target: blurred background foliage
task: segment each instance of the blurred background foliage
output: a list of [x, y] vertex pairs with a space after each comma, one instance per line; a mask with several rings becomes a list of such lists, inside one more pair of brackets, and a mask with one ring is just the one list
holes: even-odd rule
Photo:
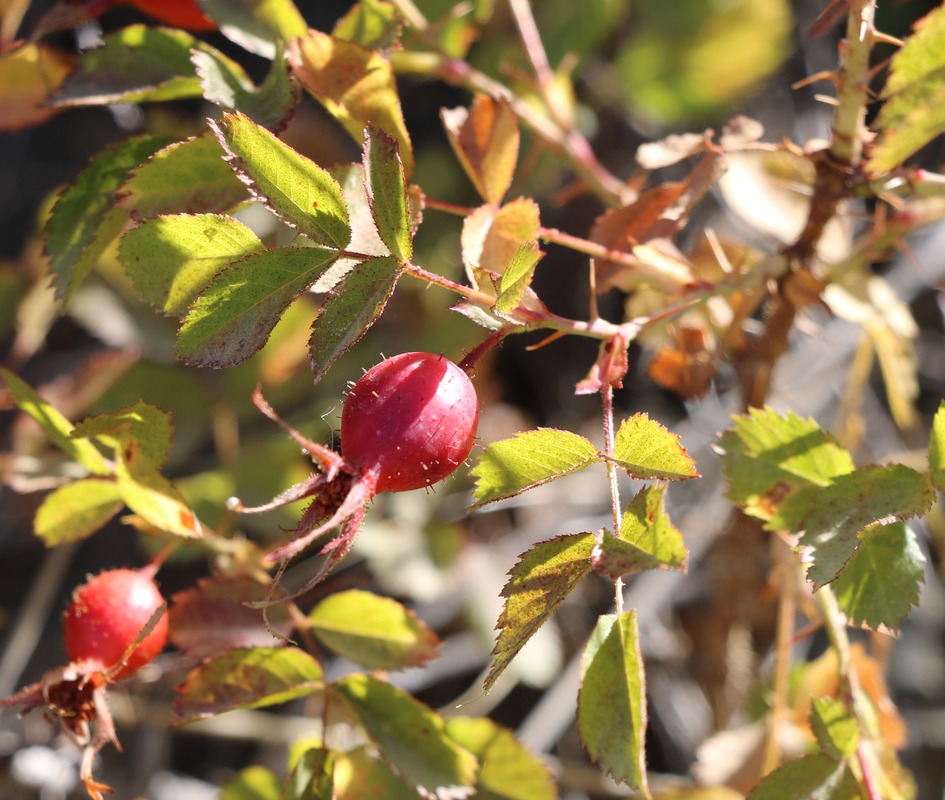
[[[318, 298], [302, 299], [285, 315], [262, 352], [238, 367], [217, 372], [193, 368], [172, 359], [175, 321], [161, 318], [136, 296], [110, 250], [65, 311], [53, 302], [37, 232], [52, 198], [107, 144], [141, 132], [193, 136], [218, 109], [201, 101], [67, 109], [37, 127], [0, 134], [0, 358], [73, 419], [145, 400], [173, 413], [176, 434], [168, 472], [207, 525], [234, 525], [224, 511], [226, 497], [237, 494], [248, 504], [260, 503], [307, 473], [310, 462], [249, 401], [255, 383], [290, 424], [317, 441], [332, 442], [346, 385], [381, 356], [409, 350], [440, 351], [457, 360], [481, 340], [482, 331], [448, 309], [453, 299], [440, 289], [404, 280], [377, 326], [314, 387], [305, 348]], [[640, 143], [672, 133], [717, 128], [737, 112], [762, 120], [768, 141], [825, 135], [829, 116], [816, 99], [817, 86], [791, 91], [791, 84], [835, 62], [838, 31], [813, 39], [806, 31], [825, 3], [811, 0], [541, 0], [533, 5], [560, 97], [558, 112], [574, 118], [608, 168], [624, 178], [635, 174], [634, 154]], [[441, 658], [424, 673], [403, 678], [408, 687], [433, 706], [476, 694], [477, 674], [487, 663], [504, 575], [520, 551], [565, 524], [589, 530], [609, 513], [597, 480], [531, 496], [518, 505], [469, 518], [464, 515], [469, 483], [461, 476], [430, 493], [378, 498], [358, 547], [360, 560], [324, 586], [374, 585], [411, 601], [445, 640]], [[60, 557], [44, 551], [31, 534], [32, 514], [62, 465], [8, 405], [2, 416], [0, 538], [0, 696], [60, 661], [59, 610], [84, 573], [142, 560], [156, 545], [118, 522]], [[489, 356], [476, 381], [484, 409], [480, 437], [487, 442], [538, 424], [593, 431], [598, 425], [598, 401], [572, 392], [596, 356], [596, 343], [567, 339], [529, 353], [538, 337], [521, 336]], [[199, 789], [179, 782], [185, 774], [216, 784], [244, 763], [278, 763], [281, 738], [260, 732], [243, 736], [173, 732], [139, 713], [167, 700], [164, 688], [145, 683], [137, 712], [119, 713], [126, 753], [108, 767], [126, 773], [119, 796], [199, 798]], [[609, 588], [582, 587], [523, 655], [513, 678], [487, 702], [495, 716], [535, 745], [559, 670], [580, 647], [589, 621], [610, 604]], [[525, 92], [528, 64], [504, 0], [417, 0], [450, 52]], [[417, 156], [415, 180], [431, 198], [464, 206], [477, 203], [475, 192], [456, 162], [439, 122], [439, 109], [469, 104], [469, 96], [456, 88], [411, 76], [400, 79], [401, 98]], [[649, 759], [655, 771], [685, 773], [709, 724], [680, 639], [652, 640], [663, 667], [654, 671], [652, 691], [676, 696], [655, 706]], [[511, 196], [531, 196], [541, 205], [542, 224], [584, 237], [602, 208], [578, 188], [558, 160], [526, 134]], [[687, 403], [656, 387], [644, 374], [647, 356], [637, 349], [619, 404], [625, 412], [647, 410], [671, 429], [689, 419], [688, 435], [701, 442], [723, 426], [733, 378], [722, 373], [709, 401]], [[921, 612], [913, 626], [922, 628], [901, 681], [892, 676], [898, 701], [945, 713], [945, 639]], [[931, 414], [945, 389], [941, 294], [922, 288], [911, 298], [920, 349], [919, 413]], [[311, 99], [304, 99], [283, 135], [284, 141], [322, 165], [358, 160], [358, 148]], [[553, 311], [579, 318], [587, 315], [586, 258], [551, 246], [534, 286]], [[461, 277], [460, 219], [427, 208], [416, 241], [415, 263], [452, 278]], [[940, 728], [914, 738], [908, 759], [924, 797], [941, 797], [945, 743]], [[723, 522], [725, 508], [706, 499], [719, 484], [681, 487], [679, 528], [698, 538]], [[0, 795], [11, 800], [39, 795], [9, 780], [10, 754], [25, 743], [45, 743], [42, 730], [32, 721], [18, 727], [6, 714], [0, 732]], [[585, 759], [573, 730], [564, 730], [553, 750], [572, 770], [567, 797], [612, 796]], [[908, 450], [911, 435], [892, 426], [875, 369], [865, 423], [876, 451]], [[105, 32], [145, 19], [123, 6], [80, 31], [55, 34], [50, 43], [71, 55]], [[664, 583], [651, 602], [684, 615], [710, 591], [697, 559], [687, 585]], [[888, 0], [880, 5], [879, 29], [901, 36], [937, 3], [932, 0]], [[205, 570], [205, 554], [187, 547], [161, 575], [166, 594], [188, 586]], [[272, 540], [293, 524], [296, 508], [238, 521], [248, 537]], [[270, 244], [286, 240], [290, 233], [263, 208], [251, 204], [237, 215]], [[350, 2], [298, 2], [310, 26], [329, 31]], [[260, 80], [267, 64], [212, 34], [209, 40]], [[785, 379], [795, 397], [825, 374], [808, 363]], [[710, 198], [694, 223], [733, 224]], [[601, 299], [602, 313], [614, 320], [623, 315], [623, 297], [613, 291]], [[29, 637], [11, 640], [37, 602], [46, 604]], [[32, 2], [23, 27], [28, 30], [52, 3]], [[933, 168], [943, 162], [940, 145], [922, 153]], [[842, 375], [833, 370], [834, 395], [842, 393]], [[679, 178], [671, 166], [654, 179]], [[748, 677], [757, 698], [764, 688]]]

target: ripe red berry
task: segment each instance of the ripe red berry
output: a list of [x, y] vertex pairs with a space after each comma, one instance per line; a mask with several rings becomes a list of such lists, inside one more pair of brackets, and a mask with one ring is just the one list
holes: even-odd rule
[[195, 31], [216, 30], [216, 24], [206, 17], [201, 10], [195, 0], [126, 0], [124, 1], [157, 20], [163, 24]]
[[[164, 600], [152, 578], [153, 569], [142, 570], [118, 569], [103, 572], [76, 589], [65, 614], [64, 623], [64, 635], [66, 650], [71, 661], [93, 659], [102, 663], [104, 669], [109, 669], [119, 664], [126, 653]], [[168, 631], [168, 617], [165, 613], [157, 621], [153, 628], [136, 647], [123, 667], [115, 673], [115, 679], [126, 677], [154, 659], [164, 647]]]
[[353, 387], [344, 404], [341, 422], [341, 439], [344, 459], [363, 473], [377, 472], [375, 492], [411, 490], [428, 486], [450, 475], [468, 456], [474, 443], [479, 411], [475, 389], [465, 372], [444, 356], [414, 351], [393, 357], [372, 367]]

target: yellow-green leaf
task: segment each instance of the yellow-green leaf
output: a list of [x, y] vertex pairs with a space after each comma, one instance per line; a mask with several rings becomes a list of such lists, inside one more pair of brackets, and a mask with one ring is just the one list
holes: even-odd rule
[[34, 520], [34, 533], [49, 547], [55, 546], [88, 537], [105, 525], [123, 507], [123, 500], [115, 482], [98, 478], [88, 478], [79, 480], [58, 488], [48, 495], [37, 510]]
[[633, 477], [638, 479], [683, 480], [699, 477], [694, 462], [680, 442], [678, 436], [644, 414], [638, 413], [627, 419], [622, 423], [615, 437], [614, 461]]
[[496, 442], [486, 447], [471, 473], [477, 479], [473, 508], [495, 501], [515, 496], [529, 489], [584, 468], [602, 458], [596, 447], [587, 439], [570, 431], [542, 428], [517, 434], [512, 438]]

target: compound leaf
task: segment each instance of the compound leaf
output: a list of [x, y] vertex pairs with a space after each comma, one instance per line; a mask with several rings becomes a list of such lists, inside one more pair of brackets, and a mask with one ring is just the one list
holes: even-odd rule
[[579, 470], [601, 459], [600, 453], [589, 440], [572, 432], [546, 428], [517, 433], [513, 438], [492, 443], [483, 451], [471, 473], [477, 480], [472, 508], [477, 508], [487, 503], [515, 496], [526, 490]]
[[163, 216], [147, 220], [124, 235], [119, 250], [119, 257], [136, 287], [145, 299], [167, 314], [184, 315], [198, 296], [224, 267], [249, 255], [265, 252], [265, 247], [256, 235], [243, 224], [228, 216], [217, 214]]
[[497, 313], [509, 315], [518, 308], [525, 292], [530, 286], [536, 267], [543, 254], [536, 242], [527, 242], [518, 249], [502, 275], [499, 287], [499, 293], [494, 306]]
[[506, 602], [496, 625], [499, 633], [493, 653], [495, 660], [484, 682], [484, 688], [488, 691], [518, 652], [564, 600], [570, 592], [591, 569], [596, 537], [591, 532], [560, 536], [537, 544], [530, 550], [522, 554], [518, 562], [509, 572], [510, 579], [501, 592]]
[[319, 603], [309, 614], [308, 622], [319, 641], [334, 652], [360, 665], [374, 669], [394, 670], [422, 664], [434, 657], [438, 638], [429, 627], [396, 600], [360, 590], [348, 590], [333, 593]]
[[237, 649], [203, 663], [189, 673], [175, 700], [175, 710], [181, 723], [212, 716], [239, 708], [256, 708], [283, 703], [321, 691], [324, 687], [322, 668], [314, 658], [296, 647], [271, 647], [265, 648]]
[[615, 437], [614, 458], [616, 463], [633, 477], [639, 479], [682, 480], [699, 477], [693, 460], [681, 444], [677, 435], [672, 433], [654, 420], [650, 420], [646, 414], [637, 413], [622, 423]]
[[284, 221], [315, 241], [325, 246], [340, 249], [346, 247], [351, 237], [347, 211], [339, 185], [328, 172], [281, 141], [273, 134], [239, 112], [226, 115], [210, 124], [227, 155], [227, 160], [250, 191]]
[[645, 682], [642, 659], [639, 649], [636, 612], [632, 610], [618, 615], [601, 615], [585, 647], [583, 655], [581, 684], [578, 696], [578, 728], [583, 743], [589, 755], [605, 772], [634, 790], [648, 795], [646, 771], [644, 757], [644, 742], [646, 725]]
[[858, 535], [859, 544], [832, 587], [841, 608], [853, 624], [864, 624], [875, 629], [882, 627], [896, 630], [913, 605], [918, 605], [921, 584], [924, 579], [925, 558], [914, 533], [906, 523], [898, 521], [889, 524], [869, 526]]
[[311, 248], [285, 247], [253, 253], [227, 266], [195, 300], [181, 326], [177, 342], [177, 352], [182, 359], [201, 366], [218, 367], [232, 366], [249, 358], [262, 348], [286, 307], [318, 279], [336, 258], [336, 251]]
[[430, 709], [403, 691], [385, 682], [364, 674], [355, 674], [342, 679], [331, 685], [330, 694], [344, 699], [380, 752], [381, 756], [401, 778], [424, 797], [446, 800], [468, 796], [476, 777], [477, 759], [448, 736], [443, 719]]

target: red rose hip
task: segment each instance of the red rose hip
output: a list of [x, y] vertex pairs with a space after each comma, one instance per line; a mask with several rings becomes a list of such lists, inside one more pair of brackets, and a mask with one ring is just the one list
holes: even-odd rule
[[[76, 589], [64, 616], [64, 636], [66, 649], [71, 662], [92, 659], [100, 661], [106, 670], [119, 664], [157, 609], [163, 604], [164, 600], [152, 578], [153, 568], [144, 570], [118, 569], [103, 572]], [[114, 674], [115, 679], [126, 677], [154, 659], [162, 650], [166, 642], [168, 630], [168, 616], [163, 614], [151, 630], [133, 650], [124, 666]]]
[[365, 474], [377, 472], [375, 492], [411, 490], [428, 486], [450, 475], [468, 456], [474, 443], [479, 411], [475, 389], [465, 372], [444, 356], [421, 352], [411, 352], [392, 357], [374, 366], [354, 385], [345, 401], [341, 422], [341, 441], [345, 460]]

